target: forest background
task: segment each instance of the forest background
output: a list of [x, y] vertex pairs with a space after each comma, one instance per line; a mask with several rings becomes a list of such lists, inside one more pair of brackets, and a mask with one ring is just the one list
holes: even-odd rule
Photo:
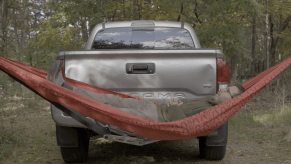
[[[162, 20], [186, 22], [193, 26], [201, 43], [201, 48], [219, 48], [223, 50], [230, 69], [231, 85], [240, 84], [291, 56], [291, 0], [0, 0], [0, 55], [19, 62], [48, 71], [50, 65], [54, 62], [59, 51], [83, 49], [91, 31], [98, 23], [106, 22], [132, 20]], [[289, 66], [255, 97], [239, 112], [229, 120], [229, 129], [227, 151], [222, 163], [290, 163], [291, 144], [291, 100], [291, 66]], [[50, 104], [5, 74], [0, 70], [0, 164], [5, 163], [63, 163], [59, 147], [56, 142], [56, 132], [55, 123], [51, 117]], [[90, 154], [89, 163], [134, 163], [143, 163], [149, 159], [149, 163], [169, 163], [175, 161], [182, 163], [210, 163], [199, 159], [198, 139], [185, 141], [169, 142], [164, 142], [160, 145], [154, 144], [141, 150], [127, 145], [115, 143], [107, 144], [103, 147], [104, 140], [94, 139], [90, 141]], [[103, 151], [104, 157], [95, 153]]]
[[[291, 34], [290, 30], [291, 24], [291, 0], [0, 0], [0, 56], [8, 58], [28, 65], [42, 69], [47, 70], [54, 61], [59, 50], [72, 50], [83, 49], [91, 31], [97, 23], [130, 20], [162, 20], [186, 22], [193, 26], [199, 38], [202, 48], [219, 48], [223, 50], [230, 69], [231, 84], [241, 83], [249, 79], [280, 62], [291, 55]], [[0, 94], [7, 96], [22, 95], [23, 90], [20, 84], [0, 71]], [[273, 92], [283, 87], [289, 88], [288, 79], [290, 79], [290, 67], [269, 84], [266, 89]]]

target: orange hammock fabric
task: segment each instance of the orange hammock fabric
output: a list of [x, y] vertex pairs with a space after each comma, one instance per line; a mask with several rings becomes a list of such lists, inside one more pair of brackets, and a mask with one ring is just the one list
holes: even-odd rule
[[[187, 139], [197, 137], [211, 132], [223, 125], [225, 123], [259, 92], [279, 74], [290, 65], [291, 61], [291, 57], [290, 57], [241, 85], [245, 90], [245, 92], [234, 98], [187, 118], [170, 122], [157, 122], [137, 116], [129, 114], [111, 106], [100, 102], [96, 100], [89, 98], [46, 80], [47, 72], [15, 61], [0, 57], [0, 69], [1, 69], [8, 74], [18, 79], [33, 89], [48, 100], [62, 104], [70, 108], [83, 115], [108, 124], [113, 125], [128, 131], [153, 140], [176, 140]], [[71, 79], [65, 77], [65, 80], [69, 85], [77, 87], [97, 93], [112, 94], [125, 98], [143, 99], [138, 97], [133, 96], [104, 89]]]

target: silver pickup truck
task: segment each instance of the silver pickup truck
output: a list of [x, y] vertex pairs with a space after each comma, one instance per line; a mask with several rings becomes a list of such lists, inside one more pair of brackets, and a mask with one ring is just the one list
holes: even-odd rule
[[[177, 98], [182, 101], [191, 100], [208, 96], [214, 95], [222, 88], [228, 87], [227, 83], [218, 81], [220, 75], [229, 77], [228, 71], [224, 72], [218, 72], [217, 65], [218, 61], [225, 61], [225, 57], [220, 49], [202, 49], [194, 30], [189, 24], [181, 22], [140, 20], [142, 21], [130, 21], [102, 23], [95, 26], [91, 33], [84, 50], [70, 51], [60, 51], [55, 62], [51, 65], [47, 78], [50, 81], [56, 83], [56, 76], [59, 75], [62, 63], [64, 63], [65, 69], [65, 76], [72, 79], [110, 90], [140, 97], [154, 101], [165, 105], [171, 98]], [[119, 128], [93, 119], [89, 117], [85, 119], [102, 129], [107, 130], [106, 133], [93, 131], [83, 124], [71, 117], [73, 115], [65, 112], [52, 104], [51, 109], [52, 117], [56, 124], [57, 143], [60, 147], [63, 160], [68, 163], [73, 162], [81, 162], [86, 160], [88, 155], [89, 140], [91, 136], [98, 135], [112, 141], [141, 146], [160, 141], [158, 140], [150, 140], [146, 138]], [[228, 130], [228, 122], [216, 130], [203, 136], [198, 136], [199, 142], [200, 157], [209, 160], [220, 160], [224, 158], [226, 149]], [[61, 86], [71, 89], [73, 88], [65, 83]]]

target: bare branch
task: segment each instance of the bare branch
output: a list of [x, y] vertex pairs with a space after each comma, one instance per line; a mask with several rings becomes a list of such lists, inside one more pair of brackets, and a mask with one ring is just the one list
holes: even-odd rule
[[199, 16], [197, 10], [197, 2], [195, 0], [195, 5], [194, 12], [195, 16], [200, 24], [202, 24], [202, 22], [199, 18]]

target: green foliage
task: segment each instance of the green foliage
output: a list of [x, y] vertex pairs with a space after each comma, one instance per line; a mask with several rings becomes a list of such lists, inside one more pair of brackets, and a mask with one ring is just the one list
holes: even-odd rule
[[68, 25], [64, 26], [60, 26], [61, 22], [65, 22], [67, 21], [64, 17], [64, 13], [60, 13], [56, 14], [51, 18], [47, 20], [42, 21], [42, 25], [41, 23], [40, 28], [39, 34], [37, 34], [38, 39], [37, 40], [33, 38], [31, 39], [33, 44], [37, 46], [41, 49], [45, 49], [50, 52], [57, 52], [62, 49], [76, 49], [76, 47], [81, 48], [82, 43], [80, 43], [77, 39], [79, 38], [75, 35], [77, 35], [79, 29], [75, 27], [71, 27]]
[[193, 3], [189, 3], [190, 8], [193, 8], [193, 12], [186, 21], [191, 24], [195, 25], [195, 30], [199, 38], [202, 47], [207, 48], [219, 48], [223, 49], [223, 43], [225, 46], [224, 50], [227, 57], [230, 57], [238, 51], [248, 52], [245, 47], [248, 40], [249, 39], [246, 34], [246, 31], [250, 23], [244, 19], [246, 13], [252, 13], [253, 5], [246, 5], [249, 4], [245, 1], [231, 0], [225, 1], [196, 1]]
[[[68, 21], [65, 18], [64, 13], [55, 13], [55, 15], [49, 19], [41, 21], [39, 26], [39, 30], [33, 32], [35, 35], [30, 39], [26, 48], [26, 62], [32, 61], [33, 66], [37, 66], [42, 69], [46, 69], [52, 64], [56, 57], [58, 52], [61, 50], [70, 50], [83, 49], [85, 44], [86, 43], [81, 41], [78, 35], [79, 29], [68, 25], [62, 26], [63, 22]], [[38, 62], [37, 60], [38, 57]]]
[[[60, 50], [70, 50], [83, 49], [87, 40], [88, 35], [91, 31], [98, 23], [116, 21], [138, 20], [139, 19], [151, 20], [176, 21], [186, 22], [193, 26], [199, 38], [202, 48], [218, 48], [223, 49], [227, 59], [234, 55], [238, 55], [243, 64], [252, 61], [251, 50], [251, 45], [253, 18], [256, 18], [256, 39], [255, 58], [263, 61], [266, 57], [265, 51], [264, 38], [266, 27], [266, 1], [260, 0], [155, 0], [47, 0], [49, 1], [38, 0], [25, 1], [16, 0], [9, 2], [7, 33], [7, 44], [0, 38], [0, 55], [29, 65], [47, 70], [54, 60], [57, 54]], [[273, 36], [280, 38], [276, 47], [276, 61], [279, 62], [279, 53], [283, 59], [291, 55], [290, 47], [291, 39], [289, 18], [291, 14], [291, 4], [289, 0], [269, 0], [269, 14], [272, 18]], [[2, 80], [0, 83], [3, 87], [11, 86], [11, 82], [6, 83], [9, 80]], [[280, 30], [284, 25], [288, 26], [284, 30]], [[6, 44], [7, 46], [7, 52], [3, 51]]]

